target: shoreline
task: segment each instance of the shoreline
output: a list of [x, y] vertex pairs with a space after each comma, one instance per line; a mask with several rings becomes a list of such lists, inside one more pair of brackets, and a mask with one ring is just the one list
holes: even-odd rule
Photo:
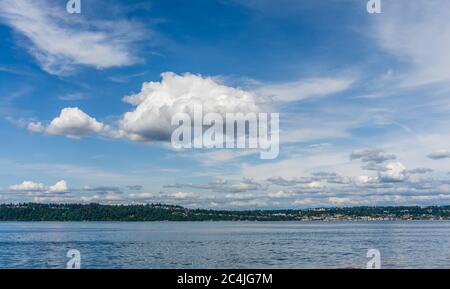
[[450, 222], [450, 219], [425, 219], [405, 220], [401, 219], [391, 220], [360, 220], [354, 219], [356, 220], [287, 220], [283, 221], [269, 220], [265, 221], [259, 220], [204, 220], [200, 221], [190, 220], [183, 220], [177, 221], [167, 220], [145, 221], [131, 221], [109, 220], [97, 220], [99, 221], [91, 220], [77, 220], [69, 221], [47, 220], [0, 220], [0, 224], [3, 223], [200, 223], [267, 223], [382, 223], [411, 222], [409, 223], [420, 222]]
[[443, 221], [450, 220], [450, 206], [440, 206], [420, 207], [416, 206], [406, 207], [355, 207], [333, 208], [321, 208], [297, 210], [256, 210], [238, 211], [195, 209], [191, 209], [178, 206], [161, 204], [129, 205], [74, 204], [50, 204], [28, 203], [26, 204], [0, 204], [0, 221], [31, 222], [46, 222], [50, 221], [61, 222], [170, 222], [174, 221], [183, 222], [217, 222], [221, 221], [240, 222], [244, 221], [253, 222], [353, 222], [408, 221]]

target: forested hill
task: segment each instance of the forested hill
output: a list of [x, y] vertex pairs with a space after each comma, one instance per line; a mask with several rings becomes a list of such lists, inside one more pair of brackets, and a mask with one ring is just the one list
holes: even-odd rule
[[228, 211], [193, 209], [187, 209], [183, 207], [159, 204], [137, 205], [123, 205], [119, 206], [113, 205], [87, 204], [43, 204], [30, 203], [26, 204], [0, 204], [0, 221], [273, 221], [324, 220], [328, 221], [339, 220], [450, 220], [450, 206], [416, 207], [363, 207], [341, 208], [323, 208], [303, 210], [265, 210], [243, 211]]

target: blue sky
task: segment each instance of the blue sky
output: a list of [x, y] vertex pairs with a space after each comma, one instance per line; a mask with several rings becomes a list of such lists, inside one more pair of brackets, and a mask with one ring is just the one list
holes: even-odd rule
[[[322, 206], [448, 204], [450, 197], [450, 133], [449, 129], [450, 55], [450, 4], [444, 0], [424, 1], [382, 1], [382, 14], [367, 14], [365, 0], [304, 1], [282, 0], [132, 1], [81, 0], [82, 14], [67, 14], [64, 0], [0, 0], [0, 131], [0, 201], [135, 203], [160, 202], [207, 208], [298, 208]], [[214, 89], [219, 87], [250, 95], [255, 101], [241, 106], [244, 111], [267, 99], [266, 108], [280, 113], [280, 156], [273, 160], [261, 160], [255, 151], [210, 149], [174, 150], [168, 140], [157, 137], [168, 132], [164, 125], [175, 108], [163, 108], [162, 103], [169, 100], [177, 103], [185, 94], [209, 103], [211, 110], [230, 107], [234, 96], [230, 95], [223, 104], [214, 103]]]

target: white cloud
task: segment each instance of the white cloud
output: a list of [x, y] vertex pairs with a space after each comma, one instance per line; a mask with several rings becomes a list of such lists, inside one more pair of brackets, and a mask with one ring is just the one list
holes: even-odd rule
[[322, 188], [323, 186], [321, 182], [315, 181], [313, 182], [312, 182], [307, 185], [308, 187], [313, 189]]
[[379, 172], [379, 177], [381, 181], [388, 182], [398, 182], [406, 180], [408, 177], [408, 175], [406, 171], [406, 168], [402, 163], [398, 162], [391, 162], [386, 165], [387, 170], [385, 171]]
[[267, 195], [271, 198], [287, 198], [291, 196], [292, 194], [293, 193], [282, 191], [278, 191], [276, 192], [268, 192]]
[[28, 124], [27, 128], [30, 132], [37, 133], [41, 133], [45, 131], [45, 126], [40, 122], [32, 122]]
[[49, 192], [56, 193], [68, 192], [69, 190], [68, 186], [66, 182], [67, 181], [62, 180], [51, 186], [48, 189]]
[[12, 190], [13, 191], [43, 191], [47, 189], [47, 188], [44, 184], [40, 183], [36, 183], [31, 181], [25, 181], [20, 184], [16, 185], [13, 185], [8, 188]]
[[0, 19], [28, 39], [31, 44], [28, 50], [40, 64], [43, 69], [52, 74], [63, 74], [72, 70], [74, 65], [83, 65], [92, 66], [100, 69], [127, 65], [137, 62], [130, 50], [129, 46], [136, 36], [138, 29], [127, 22], [121, 21], [115, 25], [107, 21], [98, 21], [90, 22], [91, 27], [78, 18], [70, 17], [65, 10], [65, 5], [55, 5], [55, 2], [46, 0], [37, 1], [19, 0], [1, 0], [0, 5]]
[[55, 184], [50, 186], [41, 183], [37, 183], [32, 181], [25, 181], [20, 184], [9, 186], [9, 189], [13, 191], [20, 192], [40, 192], [55, 193], [59, 193], [68, 192], [69, 188], [66, 182], [67, 181], [61, 180]]
[[182, 199], [191, 198], [195, 197], [195, 194], [190, 192], [177, 192], [170, 195], [172, 196], [172, 197], [176, 199]]
[[263, 96], [272, 97], [275, 101], [288, 102], [297, 101], [317, 97], [339, 93], [348, 89], [354, 81], [354, 79], [348, 78], [313, 78], [277, 84], [262, 85], [254, 90], [255, 92]]
[[157, 198], [157, 194], [150, 192], [143, 192], [141, 193], [133, 193], [128, 195], [128, 197], [129, 199], [142, 200], [154, 199], [156, 196]]
[[169, 72], [161, 74], [162, 78], [161, 82], [145, 82], [140, 93], [130, 96], [124, 98], [125, 101], [137, 107], [134, 111], [128, 112], [124, 115], [119, 124], [119, 128], [122, 134], [132, 140], [145, 142], [152, 141], [165, 140], [169, 139], [173, 129], [171, 125], [172, 116], [181, 112], [188, 113], [193, 120], [193, 105], [202, 105], [204, 114], [213, 112], [221, 114], [224, 118], [226, 113], [241, 112], [245, 113], [250, 112], [257, 112], [261, 110], [261, 105], [258, 100], [257, 96], [249, 92], [220, 84], [212, 78], [188, 73], [182, 75]]
[[62, 135], [66, 136], [70, 138], [80, 138], [87, 135], [92, 134], [100, 134], [108, 132], [109, 130], [108, 126], [107, 126], [102, 123], [97, 121], [95, 118], [91, 117], [76, 107], [71, 108], [65, 108], [61, 111], [60, 116], [52, 120], [50, 124], [46, 127], [39, 122], [33, 122], [28, 125], [28, 130], [35, 132], [45, 132], [52, 135]]
[[231, 185], [228, 189], [234, 191], [241, 191], [256, 190], [260, 188], [261, 186], [260, 184], [250, 179], [245, 179], [241, 182], [239, 182]]
[[377, 177], [373, 177], [364, 175], [357, 177], [357, 184], [366, 185], [364, 184], [374, 183], [378, 182], [378, 178]]
[[256, 196], [253, 194], [248, 194], [236, 193], [234, 194], [227, 194], [226, 193], [225, 198], [230, 199], [246, 200], [250, 199], [254, 199]]

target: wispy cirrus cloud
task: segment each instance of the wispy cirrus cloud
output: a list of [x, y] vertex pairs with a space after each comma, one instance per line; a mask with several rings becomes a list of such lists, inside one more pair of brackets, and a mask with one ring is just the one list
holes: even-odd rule
[[450, 46], [450, 17], [449, 2], [445, 0], [416, 0], [412, 6], [409, 0], [399, 0], [397, 1], [386, 1], [383, 4], [383, 12], [377, 17], [373, 18], [374, 22], [374, 34], [378, 44], [383, 50], [398, 58], [398, 60], [406, 64], [408, 71], [406, 75], [402, 80], [402, 85], [407, 86], [416, 86], [439, 81], [446, 81], [450, 80], [450, 74], [448, 68], [450, 64], [450, 57], [448, 53]]
[[342, 77], [323, 77], [321, 78], [311, 78], [298, 80], [296, 81], [273, 84], [260, 84], [255, 90], [255, 92], [261, 95], [271, 97], [276, 101], [285, 102], [301, 101], [302, 100], [326, 96], [336, 94], [344, 91], [350, 88], [355, 81], [355, 78], [346, 77], [348, 78]]
[[82, 16], [69, 15], [65, 10], [65, 4], [60, 1], [44, 0], [31, 1], [23, 0], [0, 0], [0, 20], [12, 28], [19, 34], [25, 37], [29, 43], [25, 45], [30, 53], [39, 63], [42, 68], [49, 73], [59, 75], [66, 74], [72, 71], [79, 65], [94, 67], [100, 69], [125, 66], [136, 63], [139, 59], [134, 55], [132, 45], [136, 41], [142, 36], [142, 28], [133, 23], [120, 19], [117, 24], [107, 20], [86, 21]]

